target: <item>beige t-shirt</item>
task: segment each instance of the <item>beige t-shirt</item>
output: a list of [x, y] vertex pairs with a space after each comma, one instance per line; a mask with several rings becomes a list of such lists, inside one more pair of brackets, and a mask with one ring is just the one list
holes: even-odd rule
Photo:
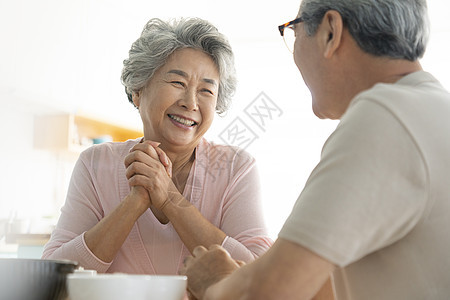
[[313, 171], [278, 237], [298, 243], [332, 262], [338, 266], [333, 276], [338, 299], [409, 299], [449, 299], [450, 293], [450, 95], [430, 74], [421, 71], [409, 75], [394, 84], [379, 84], [355, 97], [334, 133], [330, 136], [323, 148], [321, 160]]

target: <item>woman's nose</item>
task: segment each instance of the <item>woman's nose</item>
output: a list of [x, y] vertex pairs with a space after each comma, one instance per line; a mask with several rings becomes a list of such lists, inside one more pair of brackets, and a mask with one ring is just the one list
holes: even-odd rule
[[179, 100], [179, 105], [186, 108], [187, 110], [191, 110], [194, 111], [198, 109], [198, 104], [197, 93], [193, 90], [187, 90], [182, 99]]

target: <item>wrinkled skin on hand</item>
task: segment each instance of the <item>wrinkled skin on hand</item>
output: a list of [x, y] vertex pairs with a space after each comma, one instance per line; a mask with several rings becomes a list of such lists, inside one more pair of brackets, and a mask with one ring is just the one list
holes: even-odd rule
[[214, 245], [209, 248], [209, 250], [202, 246], [196, 247], [193, 252], [193, 256], [186, 257], [183, 268], [180, 273], [188, 276], [188, 293], [190, 299], [202, 299], [207, 288], [223, 279], [232, 273], [245, 263], [243, 262], [234, 260], [224, 248], [218, 245]]

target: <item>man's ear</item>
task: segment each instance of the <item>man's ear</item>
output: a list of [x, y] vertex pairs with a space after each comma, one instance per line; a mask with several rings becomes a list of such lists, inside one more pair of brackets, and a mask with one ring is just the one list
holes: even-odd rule
[[338, 48], [341, 46], [342, 42], [343, 25], [343, 21], [341, 15], [337, 11], [331, 10], [326, 12], [319, 27], [320, 41], [322, 44], [324, 50], [323, 53], [325, 58], [329, 58], [333, 56]]
[[132, 92], [132, 100], [134, 104], [137, 107], [135, 108], [139, 108], [140, 103], [140, 99], [141, 91], [136, 91], [138, 92]]

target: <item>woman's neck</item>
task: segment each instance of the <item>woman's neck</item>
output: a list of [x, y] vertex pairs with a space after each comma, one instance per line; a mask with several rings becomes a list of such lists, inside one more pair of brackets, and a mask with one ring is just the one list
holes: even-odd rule
[[169, 158], [172, 163], [172, 171], [174, 174], [179, 170], [183, 168], [183, 166], [187, 164], [195, 159], [195, 148], [175, 149], [171, 149], [163, 144], [162, 143], [159, 147], [164, 151]]

